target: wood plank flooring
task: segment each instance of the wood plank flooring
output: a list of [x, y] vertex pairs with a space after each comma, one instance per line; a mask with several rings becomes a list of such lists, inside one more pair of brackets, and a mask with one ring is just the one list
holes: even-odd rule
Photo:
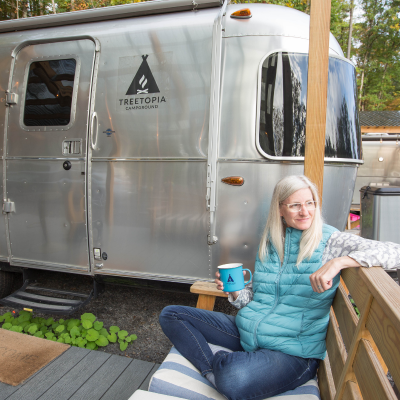
[[159, 366], [159, 364], [112, 355], [99, 351], [92, 351], [76, 347], [72, 347], [33, 375], [23, 383], [15, 387], [0, 382], [0, 400], [69, 400], [83, 399], [88, 400], [127, 400], [138, 389], [147, 390], [150, 379]]

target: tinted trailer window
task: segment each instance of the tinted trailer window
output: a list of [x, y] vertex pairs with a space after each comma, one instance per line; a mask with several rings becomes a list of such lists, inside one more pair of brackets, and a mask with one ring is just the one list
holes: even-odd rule
[[[304, 157], [305, 147], [307, 95], [308, 55], [302, 54], [279, 52], [271, 55], [263, 62], [261, 74], [261, 90], [259, 140], [259, 149], [266, 157]], [[351, 64], [343, 60], [331, 57], [329, 63], [327, 114], [325, 146], [325, 157], [337, 159], [361, 159], [361, 134], [358, 120], [355, 69]]]
[[60, 60], [37, 61], [30, 64], [27, 85], [24, 115], [24, 122], [25, 126], [64, 126], [70, 123], [76, 63], [76, 59], [62, 59]]

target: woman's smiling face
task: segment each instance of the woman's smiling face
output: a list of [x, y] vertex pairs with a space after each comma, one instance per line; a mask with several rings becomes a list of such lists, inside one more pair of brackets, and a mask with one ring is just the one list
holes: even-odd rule
[[[305, 203], [310, 201], [314, 201], [312, 193], [309, 188], [305, 188], [297, 191], [283, 201], [280, 205], [280, 216], [284, 218], [288, 227], [291, 227], [300, 230], [304, 230], [308, 229], [311, 225], [314, 218], [315, 209], [307, 209]], [[302, 205], [300, 211], [292, 211], [285, 205], [289, 204], [293, 204], [295, 203], [299, 203]]]

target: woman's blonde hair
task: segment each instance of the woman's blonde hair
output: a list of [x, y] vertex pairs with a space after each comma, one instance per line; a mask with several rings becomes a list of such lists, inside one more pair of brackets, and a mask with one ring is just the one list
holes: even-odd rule
[[315, 186], [307, 177], [301, 175], [299, 176], [289, 176], [280, 180], [275, 187], [272, 198], [267, 221], [260, 243], [259, 252], [260, 261], [264, 261], [268, 253], [268, 246], [270, 242], [276, 249], [282, 263], [283, 262], [284, 252], [284, 234], [286, 227], [283, 219], [280, 215], [280, 204], [295, 192], [302, 189], [309, 188], [312, 193], [313, 199], [316, 203], [316, 207], [313, 220], [310, 227], [303, 231], [300, 242], [300, 248], [296, 265], [298, 265], [306, 258], [310, 258], [318, 246], [322, 238], [322, 230], [323, 220], [321, 214], [318, 192]]

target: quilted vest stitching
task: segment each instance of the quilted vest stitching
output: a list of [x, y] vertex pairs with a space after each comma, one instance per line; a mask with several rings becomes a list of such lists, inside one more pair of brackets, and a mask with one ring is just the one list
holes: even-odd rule
[[285, 262], [281, 270], [280, 261], [274, 248], [270, 249], [268, 259], [262, 264], [257, 255], [255, 271], [253, 281], [254, 299], [240, 311], [235, 319], [240, 333], [242, 346], [247, 351], [254, 351], [258, 348], [266, 348], [305, 358], [324, 358], [326, 350], [325, 343], [326, 330], [329, 319], [329, 310], [339, 282], [339, 275], [335, 277], [332, 289], [320, 294], [313, 292], [309, 280], [309, 275], [320, 268], [324, 249], [329, 238], [336, 229], [328, 225], [323, 225], [323, 237], [318, 247], [309, 260], [305, 260], [297, 267], [295, 266], [302, 232], [288, 227], [285, 246]]

